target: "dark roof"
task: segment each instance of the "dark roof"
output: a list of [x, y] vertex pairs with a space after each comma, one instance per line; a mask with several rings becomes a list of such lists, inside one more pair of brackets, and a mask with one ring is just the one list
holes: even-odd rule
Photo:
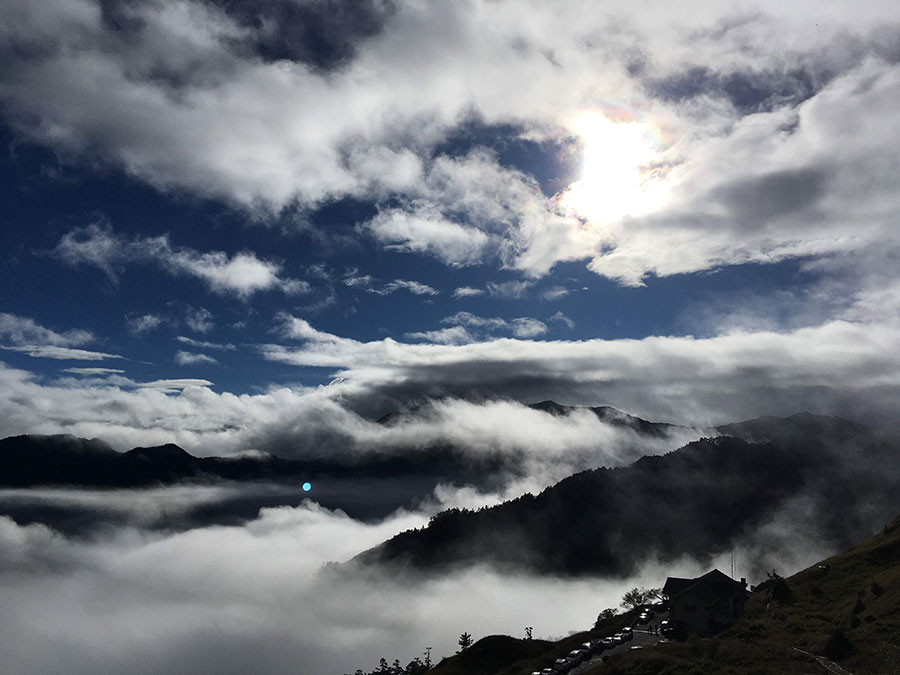
[[675, 577], [668, 577], [663, 588], [663, 593], [671, 598], [696, 583], [696, 579], [692, 579]]
[[704, 595], [732, 595], [739, 591], [745, 591], [743, 584], [732, 579], [719, 570], [715, 569], [695, 579], [689, 579], [674, 577], [668, 577], [663, 589], [664, 594], [671, 599], [687, 591], [703, 592]]

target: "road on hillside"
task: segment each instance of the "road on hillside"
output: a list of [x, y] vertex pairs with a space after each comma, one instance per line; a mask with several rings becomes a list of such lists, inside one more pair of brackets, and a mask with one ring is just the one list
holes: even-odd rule
[[645, 648], [654, 646], [659, 643], [667, 641], [664, 637], [658, 634], [651, 634], [644, 629], [634, 628], [633, 633], [634, 637], [631, 641], [627, 641], [610, 649], [594, 654], [591, 658], [570, 671], [568, 675], [577, 675], [586, 671], [588, 667], [601, 663], [604, 656], [615, 654], [628, 651], [634, 647], [638, 647]]

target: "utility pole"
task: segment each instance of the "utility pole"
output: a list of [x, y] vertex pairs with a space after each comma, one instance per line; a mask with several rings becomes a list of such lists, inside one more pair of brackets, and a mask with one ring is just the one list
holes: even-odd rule
[[432, 648], [433, 647], [430, 646], [426, 647], [425, 656], [425, 664], [426, 668], [431, 668], [431, 652]]

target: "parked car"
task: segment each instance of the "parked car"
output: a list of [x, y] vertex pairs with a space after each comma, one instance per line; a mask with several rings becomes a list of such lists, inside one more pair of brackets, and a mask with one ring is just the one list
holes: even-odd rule
[[576, 649], [571, 651], [567, 656], [567, 658], [573, 666], [582, 663], [586, 659], [588, 655], [585, 651], [580, 649]]
[[644, 625], [648, 623], [651, 615], [646, 612], [641, 612], [639, 615], [637, 620], [639, 624]]
[[581, 648], [589, 654], [597, 652], [599, 647], [599, 640], [593, 640], [582, 643]]
[[566, 658], [559, 658], [554, 661], [553, 668], [554, 673], [567, 673], [571, 669], [571, 665]]
[[613, 641], [614, 640], [615, 644], [622, 644], [625, 640], [620, 632], [612, 636]]
[[549, 667], [545, 668], [540, 671], [540, 675], [551, 675], [555, 674], [553, 668]]
[[602, 640], [603, 646], [604, 644], [604, 649], [609, 649], [615, 646], [616, 644], [615, 640], [611, 637], [607, 637]]
[[633, 639], [633, 629], [629, 627], [625, 627], [621, 630], [621, 634], [624, 640], [628, 641]]

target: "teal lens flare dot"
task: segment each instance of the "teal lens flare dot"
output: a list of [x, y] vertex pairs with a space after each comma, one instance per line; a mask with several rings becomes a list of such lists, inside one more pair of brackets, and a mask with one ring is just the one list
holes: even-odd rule
[[302, 486], [303, 491], [307, 492], [310, 491], [311, 487], [311, 483], [307, 482], [304, 482]]

